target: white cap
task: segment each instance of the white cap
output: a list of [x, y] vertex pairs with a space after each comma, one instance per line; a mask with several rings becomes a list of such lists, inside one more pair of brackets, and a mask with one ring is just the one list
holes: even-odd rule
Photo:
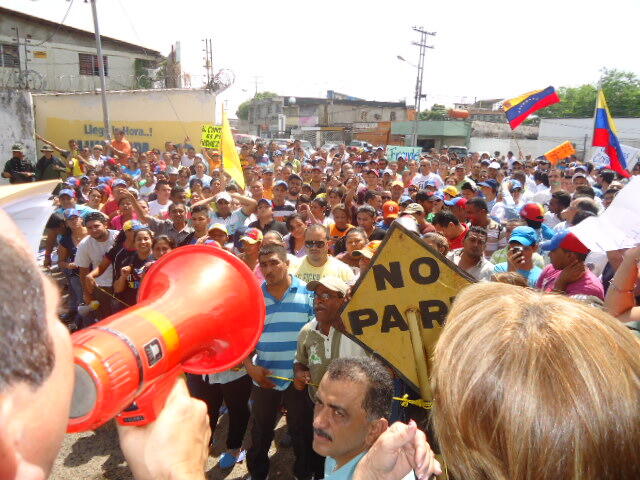
[[307, 284], [307, 289], [311, 291], [315, 291], [319, 285], [322, 285], [330, 290], [341, 294], [343, 297], [346, 296], [349, 291], [349, 287], [343, 280], [338, 277], [332, 276], [326, 276], [317, 281], [312, 281]]
[[489, 164], [488, 168], [495, 169], [500, 169], [501, 167], [499, 163], [494, 161]]
[[225, 200], [230, 203], [231, 203], [232, 199], [231, 195], [228, 192], [224, 191], [219, 193], [215, 196], [215, 202], [217, 202], [221, 200]]

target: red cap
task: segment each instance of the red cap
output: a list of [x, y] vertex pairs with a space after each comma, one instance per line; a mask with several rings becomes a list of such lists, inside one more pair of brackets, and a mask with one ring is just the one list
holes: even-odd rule
[[391, 201], [391, 200], [384, 203], [382, 208], [383, 212], [383, 216], [386, 220], [386, 218], [397, 218], [400, 212], [400, 207], [395, 201]]
[[520, 211], [520, 216], [524, 218], [532, 221], [541, 222], [544, 220], [544, 209], [542, 205], [538, 203], [526, 203]]

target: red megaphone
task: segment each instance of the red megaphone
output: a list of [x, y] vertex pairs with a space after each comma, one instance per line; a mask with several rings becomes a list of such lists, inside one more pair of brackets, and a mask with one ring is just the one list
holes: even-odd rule
[[137, 304], [72, 335], [75, 367], [75, 383], [68, 432], [77, 432], [95, 429], [115, 416], [123, 425], [142, 425], [154, 420], [161, 409], [177, 377], [184, 371], [198, 374], [219, 372], [236, 366], [253, 351], [263, 328], [265, 316], [264, 298], [254, 275], [246, 265], [235, 256], [219, 248], [198, 245], [178, 248], [158, 260], [149, 270], [142, 281]]

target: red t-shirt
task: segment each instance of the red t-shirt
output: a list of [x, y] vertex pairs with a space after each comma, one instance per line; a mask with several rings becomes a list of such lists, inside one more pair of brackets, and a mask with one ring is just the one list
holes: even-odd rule
[[466, 223], [462, 223], [464, 230], [459, 236], [454, 239], [450, 240], [449, 241], [450, 250], [458, 249], [463, 247], [463, 243], [469, 230], [469, 226]]

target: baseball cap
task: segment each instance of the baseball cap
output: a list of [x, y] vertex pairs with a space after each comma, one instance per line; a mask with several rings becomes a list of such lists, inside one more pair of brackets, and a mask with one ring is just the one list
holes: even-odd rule
[[75, 191], [71, 189], [63, 189], [62, 191], [61, 189], [58, 195], [59, 197], [65, 195], [66, 195], [72, 198], [75, 198]]
[[347, 295], [349, 291], [349, 287], [343, 280], [338, 277], [334, 276], [327, 276], [318, 280], [312, 281], [307, 284], [307, 290], [315, 292], [319, 285], [322, 285], [326, 288], [337, 293], [341, 294], [343, 297]]
[[510, 181], [511, 187], [511, 189], [523, 189], [522, 184], [520, 181], [516, 180], [512, 180]]
[[366, 258], [371, 259], [375, 253], [381, 242], [380, 240], [370, 241], [364, 248], [352, 252], [352, 256], [357, 256], [361, 255]]
[[69, 219], [73, 217], [76, 217], [81, 216], [80, 211], [74, 208], [68, 208], [70, 209], [65, 209], [63, 213], [64, 218], [68, 220]]
[[558, 248], [562, 248], [568, 251], [584, 254], [588, 254], [590, 251], [578, 238], [575, 234], [567, 230], [558, 233], [548, 241], [544, 242], [540, 245], [540, 248], [545, 251], [552, 251]]
[[274, 188], [276, 187], [283, 186], [288, 189], [288, 183], [283, 180], [279, 180], [274, 184]]
[[443, 190], [443, 192], [448, 194], [452, 196], [453, 197], [457, 197], [459, 193], [457, 188], [456, 187], [452, 185], [447, 185]]
[[133, 220], [128, 220], [124, 222], [122, 228], [124, 231], [135, 230], [137, 226], [142, 226], [141, 222], [137, 220], [131, 219]]
[[587, 178], [585, 173], [581, 172], [578, 172], [573, 175], [572, 180], [575, 180], [577, 178]]
[[72, 186], [77, 186], [79, 183], [78, 179], [74, 177], [68, 177], [65, 181], [66, 184]]
[[501, 167], [499, 163], [494, 161], [495, 162], [491, 162], [488, 166], [488, 168], [495, 169], [500, 169]]
[[269, 206], [270, 207], [274, 206], [273, 205], [272, 201], [266, 198], [262, 198], [257, 202], [257, 206], [260, 206], [261, 204], [265, 204]]
[[257, 228], [250, 228], [245, 231], [243, 235], [240, 239], [240, 241], [249, 243], [253, 245], [263, 240], [263, 236], [262, 231]]
[[488, 180], [478, 183], [478, 186], [482, 186], [491, 188], [495, 191], [497, 190], [499, 186], [497, 181], [493, 179], [486, 179]]
[[232, 199], [231, 195], [228, 192], [224, 191], [219, 193], [215, 196], [215, 201], [216, 203], [221, 200], [224, 200], [230, 203], [231, 203]]
[[399, 202], [400, 205], [407, 205], [411, 203], [413, 203], [413, 199], [411, 197], [407, 195], [404, 195], [400, 197]]
[[467, 199], [464, 197], [455, 197], [450, 200], [446, 200], [445, 199], [444, 204], [448, 206], [457, 206], [463, 208], [465, 208], [467, 203]]
[[395, 201], [389, 200], [383, 204], [382, 209], [384, 218], [397, 218], [400, 211], [399, 205]]
[[402, 213], [405, 214], [424, 213], [424, 209], [420, 204], [414, 203], [410, 203], [412, 204], [407, 205], [403, 211]]
[[544, 209], [542, 205], [538, 203], [526, 203], [520, 211], [520, 216], [526, 219], [533, 221], [539, 222], [543, 221], [544, 217]]
[[172, 175], [177, 175], [179, 172], [177, 167], [171, 166], [167, 168], [167, 174]]
[[121, 186], [125, 186], [127, 185], [125, 181], [121, 179], [116, 179], [118, 180], [113, 181], [112, 186], [114, 187]]
[[437, 191], [430, 196], [428, 200], [430, 201], [439, 200], [444, 200], [444, 195], [441, 191]]
[[398, 180], [393, 180], [395, 181], [391, 182], [390, 187], [399, 186], [404, 187], [404, 185], [402, 181]]
[[517, 242], [525, 246], [531, 246], [537, 243], [538, 238], [534, 229], [530, 227], [526, 226], [519, 226], [514, 228], [509, 239], [509, 242]]
[[210, 233], [212, 230], [216, 230], [221, 231], [226, 234], [228, 235], [228, 231], [226, 225], [225, 225], [221, 223], [216, 223], [212, 225], [211, 225], [208, 230]]

